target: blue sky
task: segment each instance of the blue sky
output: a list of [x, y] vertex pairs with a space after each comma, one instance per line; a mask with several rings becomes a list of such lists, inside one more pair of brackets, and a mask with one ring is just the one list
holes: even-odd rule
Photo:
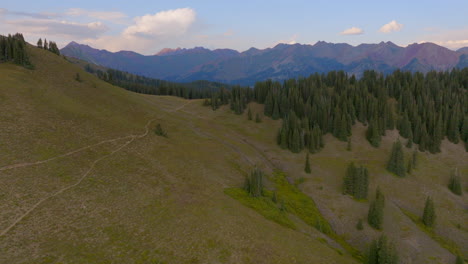
[[272, 47], [279, 43], [292, 43], [313, 44], [320, 40], [337, 43], [345, 42], [354, 45], [384, 41], [391, 41], [401, 46], [405, 46], [412, 43], [431, 42], [453, 49], [468, 46], [468, 0], [426, 1], [336, 1], [301, 1], [297, 0], [281, 1], [262, 1], [258, 0], [242, 1], [213, 1], [209, 0], [189, 1], [143, 1], [139, 0], [125, 1], [57, 1], [42, 0], [38, 1], [8, 1], [0, 4], [0, 34], [22, 32], [29, 42], [35, 42], [40, 36], [56, 41], [61, 47], [71, 41], [88, 44], [94, 47], [113, 51], [130, 50], [145, 54], [153, 54], [166, 47], [173, 48], [179, 47], [188, 48], [203, 46], [211, 49], [218, 48], [230, 48], [242, 51], [252, 47], [263, 48]]

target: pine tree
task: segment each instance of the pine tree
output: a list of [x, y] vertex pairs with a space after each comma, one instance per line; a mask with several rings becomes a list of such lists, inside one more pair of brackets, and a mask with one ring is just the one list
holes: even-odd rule
[[248, 120], [252, 120], [252, 113], [250, 107], [248, 109]]
[[371, 243], [367, 257], [367, 264], [398, 264], [399, 259], [398, 254], [395, 247], [393, 243], [389, 243], [383, 234], [379, 239], [375, 240]]
[[257, 123], [261, 123], [262, 121], [260, 117], [259, 113], [256, 113], [255, 122]]
[[407, 170], [406, 172], [409, 174], [413, 173], [412, 172], [413, 164], [413, 162], [411, 157], [408, 161]]
[[309, 153], [307, 152], [306, 156], [305, 167], [305, 173], [310, 174], [311, 172], [309, 157]]
[[348, 166], [344, 179], [343, 192], [343, 194], [348, 194], [352, 195], [354, 192], [354, 176], [356, 171], [356, 167], [353, 161]]
[[455, 262], [455, 264], [464, 264], [464, 262], [463, 258], [459, 255], [457, 255]]
[[412, 166], [415, 170], [417, 168], [418, 154], [416, 148], [413, 152], [412, 157]]
[[400, 177], [405, 177], [406, 175], [406, 171], [404, 161], [404, 155], [401, 142], [399, 140], [393, 144], [391, 155], [389, 161], [387, 165], [387, 170], [395, 174]]
[[259, 169], [256, 166], [246, 178], [246, 179], [244, 187], [245, 190], [250, 196], [255, 197], [259, 197], [263, 195], [263, 172]]
[[363, 228], [364, 228], [362, 219], [359, 219], [357, 225], [356, 226], [357, 230], [363, 230]]
[[452, 171], [448, 187], [454, 194], [458, 195], [462, 195], [462, 190], [460, 177], [458, 173], [458, 169], [456, 169]]
[[49, 49], [47, 40], [46, 39], [44, 40], [43, 49], [48, 50]]
[[381, 193], [379, 188], [377, 188], [375, 201], [373, 201], [370, 205], [368, 213], [368, 222], [370, 226], [376, 229], [381, 230], [383, 226], [384, 209], [385, 203], [385, 199], [383, 194]]
[[40, 48], [44, 47], [41, 45], [43, 45], [42, 40], [40, 37], [37, 43], [37, 47]]
[[168, 137], [167, 133], [162, 127], [160, 123], [159, 122], [156, 126], [155, 130], [155, 134], [159, 136], [166, 137], [166, 138]]
[[427, 197], [423, 214], [422, 219], [423, 224], [428, 227], [431, 228], [435, 225], [436, 215], [433, 201], [431, 197]]
[[352, 146], [351, 137], [349, 137], [347, 143], [346, 151], [347, 149], [347, 151], [351, 151], [352, 150]]
[[372, 146], [377, 148], [378, 147], [380, 146], [381, 139], [381, 135], [379, 131], [379, 128], [376, 122], [375, 121], [371, 121], [369, 124], [366, 134], [366, 137], [369, 142]]

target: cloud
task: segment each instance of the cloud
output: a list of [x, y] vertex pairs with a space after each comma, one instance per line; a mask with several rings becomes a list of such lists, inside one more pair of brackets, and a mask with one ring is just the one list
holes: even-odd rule
[[286, 44], [293, 45], [297, 43], [297, 41], [296, 41], [298, 36], [299, 35], [295, 34], [293, 35], [287, 40], [281, 40], [275, 43], [273, 46], [276, 46], [278, 44]]
[[227, 36], [233, 36], [234, 35], [234, 31], [231, 29], [227, 30], [227, 31], [223, 33], [223, 36], [229, 37]]
[[464, 47], [468, 47], [468, 27], [463, 28], [449, 30], [440, 28], [435, 28], [427, 34], [427, 33], [419, 37], [418, 38], [417, 43], [431, 42], [454, 50]]
[[129, 18], [128, 17], [127, 15], [121, 12], [115, 11], [94, 11], [78, 8], [71, 8], [66, 11], [65, 14], [69, 16], [75, 17], [80, 16], [84, 16], [100, 20], [110, 21], [116, 23], [120, 24], [125, 23], [125, 19]]
[[436, 41], [429, 41], [423, 40], [418, 42], [419, 44], [424, 43], [433, 43], [438, 45], [443, 46], [450, 49], [455, 50], [460, 49], [458, 48], [468, 47], [468, 39], [461, 39], [459, 40], [454, 40]]
[[23, 12], [11, 11], [7, 9], [3, 8], [0, 8], [0, 16], [3, 15], [26, 17], [28, 17], [38, 19], [48, 19], [55, 15], [53, 14], [41, 13], [37, 13]]
[[134, 20], [135, 24], [130, 26], [124, 30], [123, 35], [132, 36], [154, 37], [171, 36], [179, 36], [187, 32], [191, 25], [195, 22], [196, 14], [194, 10], [190, 8], [183, 8], [179, 9], [176, 9], [158, 12], [153, 15], [147, 15], [140, 17], [136, 17]]
[[404, 26], [403, 24], [399, 24], [396, 20], [392, 20], [392, 21], [382, 26], [379, 30], [379, 32], [386, 33], [396, 32], [400, 31], [403, 27]]
[[108, 31], [108, 27], [101, 22], [82, 23], [78, 23], [67, 21], [62, 21], [46, 19], [26, 19], [24, 20], [18, 20], [6, 21], [5, 23], [15, 28], [19, 32], [27, 34], [36, 34], [34, 35], [45, 34], [55, 36], [63, 36], [82, 39], [83, 38], [95, 38]]
[[360, 28], [356, 27], [352, 27], [350, 28], [345, 30], [339, 33], [342, 35], [360, 35], [364, 33], [364, 31]]

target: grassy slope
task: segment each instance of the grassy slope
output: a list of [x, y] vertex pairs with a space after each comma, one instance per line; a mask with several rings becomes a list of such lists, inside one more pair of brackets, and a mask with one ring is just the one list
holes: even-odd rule
[[[45, 51], [31, 48], [32, 58], [37, 70], [31, 71], [9, 64], [0, 64], [0, 119], [1, 132], [0, 153], [0, 233], [31, 208], [37, 206], [0, 238], [0, 263], [160, 263], [315, 263], [356, 263], [350, 256], [340, 256], [336, 251], [312, 236], [283, 227], [266, 219], [223, 193], [224, 188], [238, 185], [244, 177], [238, 170], [247, 171], [252, 165], [240, 158], [244, 151], [255, 157], [255, 152], [243, 146], [220, 131], [210, 129], [210, 120], [217, 120], [226, 110], [214, 112], [202, 107], [200, 101], [189, 102], [177, 98], [140, 95], [103, 83], [62, 59]], [[147, 121], [155, 119], [150, 128], [159, 121], [169, 133], [169, 139], [156, 136], [151, 132], [144, 137], [132, 138], [125, 136], [143, 134]], [[79, 152], [40, 164], [9, 169], [4, 166], [45, 160], [87, 146], [92, 146]], [[60, 190], [81, 180], [80, 184], [56, 194]], [[73, 79], [77, 71], [84, 81], [80, 83]], [[198, 111], [204, 119], [197, 119], [191, 115]], [[117, 139], [97, 145], [102, 140]], [[38, 204], [41, 199], [51, 197]]]
[[[335, 231], [358, 249], [364, 250], [368, 242], [380, 234], [366, 224], [363, 232], [354, 229], [358, 219], [366, 217], [368, 203], [355, 201], [341, 194], [341, 185], [346, 165], [351, 159], [369, 167], [371, 175], [370, 197], [378, 184], [387, 197], [384, 232], [398, 242], [401, 258], [407, 263], [451, 263], [454, 256], [428, 236], [400, 210], [399, 206], [417, 215], [421, 214], [426, 194], [434, 195], [438, 216], [436, 234], [455, 241], [463, 255], [468, 256], [466, 196], [457, 197], [446, 189], [450, 168], [458, 166], [463, 176], [468, 174], [467, 155], [461, 145], [445, 144], [442, 155], [420, 154], [419, 168], [410, 176], [401, 180], [383, 170], [396, 133], [390, 133], [384, 140], [381, 149], [373, 149], [364, 139], [364, 128], [357, 125], [353, 134], [353, 151], [345, 152], [346, 144], [326, 136], [326, 148], [320, 153], [311, 155], [312, 175], [303, 174], [305, 153], [295, 154], [279, 149], [273, 141], [280, 122], [264, 118], [260, 125], [246, 120], [245, 116], [234, 116], [226, 106], [215, 112], [201, 106], [201, 101], [188, 102], [177, 98], [134, 94], [101, 82], [53, 54], [32, 48], [32, 58], [37, 70], [31, 71], [9, 64], [0, 64], [0, 128], [0, 166], [42, 160], [109, 139], [117, 139], [68, 156], [37, 165], [0, 171], [0, 233], [42, 198], [78, 181], [96, 160], [101, 159], [79, 185], [43, 202], [0, 239], [0, 263], [150, 263], [160, 261], [168, 263], [356, 263], [348, 254], [342, 256], [324, 242], [319, 232], [298, 222], [296, 231], [273, 222], [223, 193], [225, 188], [242, 186], [244, 174], [256, 163], [270, 173], [274, 168], [284, 171], [292, 179], [306, 178], [299, 188], [312, 197]], [[168, 139], [149, 134], [125, 145], [130, 138], [118, 138], [145, 132], [145, 123], [154, 118], [169, 132]], [[75, 72], [80, 72], [84, 83], [74, 81]], [[254, 113], [261, 112], [261, 105], [251, 104]]]

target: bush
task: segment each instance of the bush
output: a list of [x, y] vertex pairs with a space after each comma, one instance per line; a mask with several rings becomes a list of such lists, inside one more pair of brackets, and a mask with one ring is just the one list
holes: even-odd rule
[[164, 131], [164, 130], [161, 125], [161, 124], [158, 123], [156, 126], [155, 130], [155, 134], [159, 136], [166, 137], [166, 138], [168, 137], [166, 131]]

